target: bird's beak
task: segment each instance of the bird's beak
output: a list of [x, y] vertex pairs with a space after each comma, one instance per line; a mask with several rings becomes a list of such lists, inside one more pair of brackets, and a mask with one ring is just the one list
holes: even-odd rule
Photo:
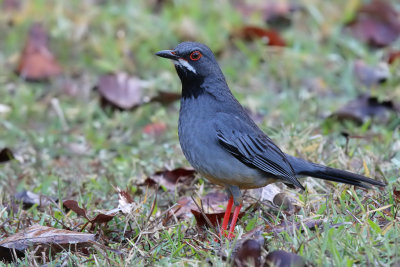
[[154, 54], [160, 57], [166, 58], [168, 59], [177, 60], [179, 58], [176, 54], [174, 50], [164, 50], [160, 51]]

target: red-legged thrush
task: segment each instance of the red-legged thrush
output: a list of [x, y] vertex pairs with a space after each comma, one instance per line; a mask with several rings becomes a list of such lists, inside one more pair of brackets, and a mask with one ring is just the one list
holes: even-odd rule
[[230, 197], [223, 221], [221, 233], [225, 235], [233, 203], [235, 207], [228, 238], [232, 237], [237, 218], [239, 214], [242, 203], [241, 189], [259, 188], [275, 182], [284, 182], [305, 189], [296, 178], [303, 176], [308, 176], [367, 188], [371, 185], [378, 186], [386, 186], [382, 182], [371, 179], [361, 175], [313, 163], [284, 153], [280, 149], [255, 123], [230, 91], [223, 74], [211, 50], [204, 44], [193, 42], [183, 42], [174, 49], [160, 51], [155, 54], [173, 61], [182, 84], [182, 92], [178, 131], [181, 148], [188, 161], [198, 172], [212, 182], [224, 186]]

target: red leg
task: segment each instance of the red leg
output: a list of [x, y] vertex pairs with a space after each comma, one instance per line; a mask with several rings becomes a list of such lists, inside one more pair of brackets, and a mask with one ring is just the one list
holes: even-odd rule
[[240, 206], [236, 206], [234, 212], [233, 217], [232, 219], [230, 228], [228, 237], [230, 240], [233, 236], [234, 238], [234, 234], [233, 234], [235, 226], [236, 226], [236, 223], [240, 212], [242, 205], [238, 205]]
[[226, 235], [225, 231], [226, 231], [230, 216], [233, 204], [233, 197], [231, 196], [229, 200], [227, 205], [226, 212], [225, 212], [222, 224], [221, 233], [220, 231], [220, 236], [224, 235], [225, 237]]

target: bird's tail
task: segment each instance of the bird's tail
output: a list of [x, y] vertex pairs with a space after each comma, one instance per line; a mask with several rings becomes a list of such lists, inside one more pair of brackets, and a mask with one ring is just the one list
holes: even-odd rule
[[309, 176], [326, 180], [342, 183], [353, 185], [365, 188], [370, 188], [370, 185], [377, 186], [386, 186], [386, 184], [382, 182], [361, 175], [346, 171], [328, 167], [326, 166], [310, 162], [293, 156], [287, 155], [287, 157], [295, 172], [299, 176]]

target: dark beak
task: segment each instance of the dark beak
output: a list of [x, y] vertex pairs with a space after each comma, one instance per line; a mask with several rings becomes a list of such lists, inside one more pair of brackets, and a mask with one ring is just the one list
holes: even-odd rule
[[160, 57], [166, 58], [168, 59], [177, 60], [179, 57], [175, 54], [174, 50], [164, 50], [160, 51], [154, 54]]

